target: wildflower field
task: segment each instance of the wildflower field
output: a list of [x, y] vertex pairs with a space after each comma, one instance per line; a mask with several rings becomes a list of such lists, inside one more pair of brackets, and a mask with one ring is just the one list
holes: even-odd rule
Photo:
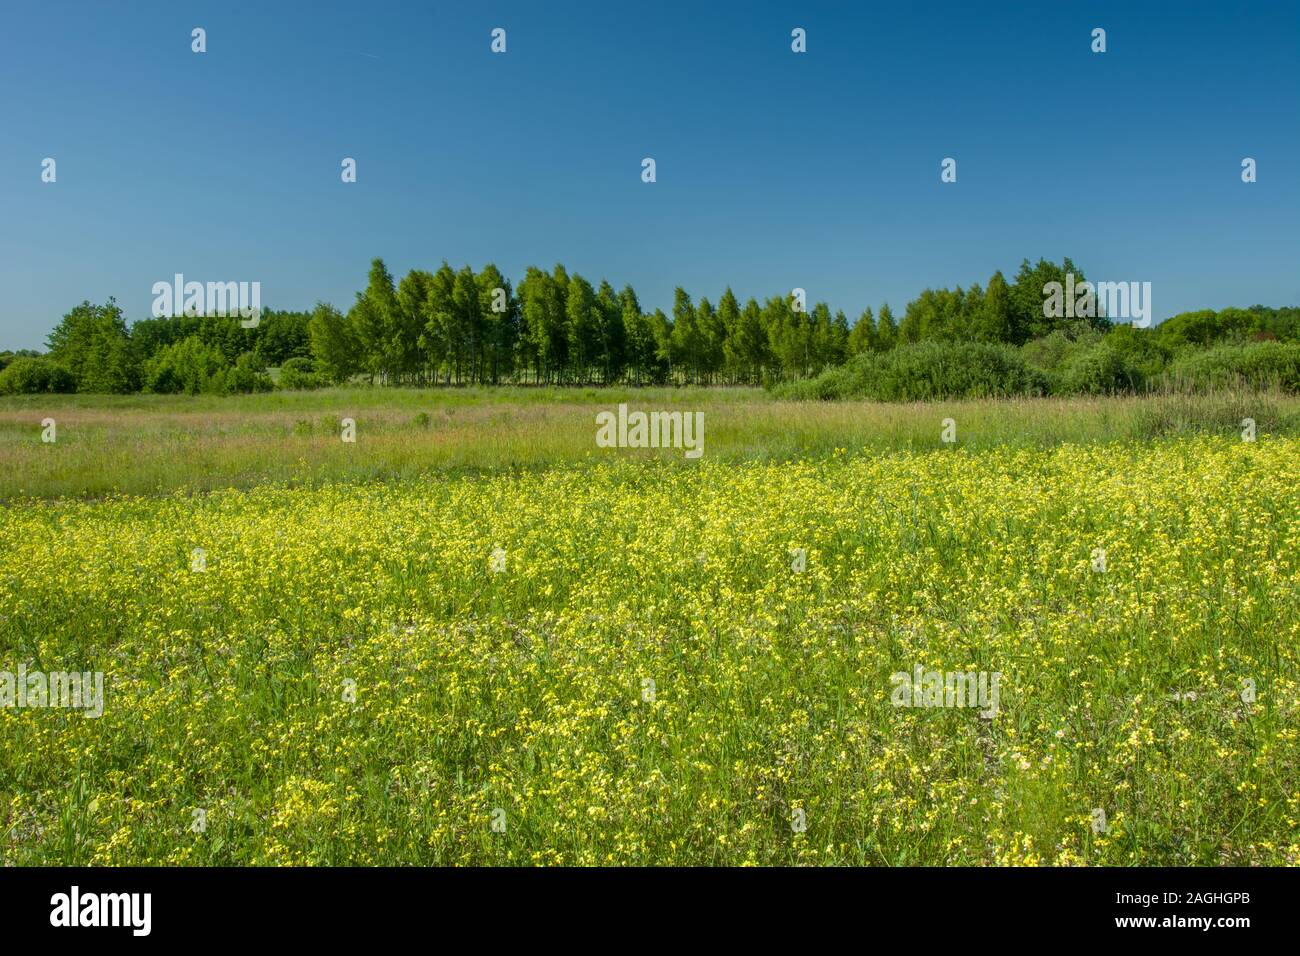
[[[10, 500], [0, 507], [0, 667], [105, 672], [102, 717], [61, 709], [0, 708], [0, 850], [4, 864], [1296, 864], [1300, 854], [1300, 437], [1262, 432], [1253, 443], [1223, 432], [1131, 440], [884, 449], [844, 448], [796, 459], [599, 455], [542, 468], [291, 486], [281, 480], [213, 491]], [[893, 675], [915, 671], [1000, 673], [1000, 696], [990, 717], [973, 708], [898, 706]]]

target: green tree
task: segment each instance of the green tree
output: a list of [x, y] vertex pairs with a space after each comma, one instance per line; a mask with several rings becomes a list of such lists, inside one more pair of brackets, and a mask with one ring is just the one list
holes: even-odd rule
[[682, 287], [678, 286], [674, 291], [673, 321], [670, 339], [670, 355], [672, 363], [685, 375], [685, 380], [691, 383], [699, 381], [703, 354], [703, 343], [697, 321], [696, 311], [689, 296]]
[[[564, 300], [556, 278], [535, 267], [529, 267], [520, 289], [524, 334], [528, 348], [535, 360], [537, 380], [549, 382], [559, 379], [565, 370], [567, 358], [567, 316], [564, 309]], [[563, 273], [562, 267], [556, 266], [556, 273]]]
[[426, 350], [422, 347], [421, 340], [427, 323], [426, 302], [434, 281], [433, 275], [427, 271], [413, 269], [402, 279], [397, 288], [393, 330], [394, 336], [393, 343], [397, 374], [401, 377], [422, 381], [426, 372], [427, 360]]
[[826, 364], [833, 366], [842, 364], [848, 359], [848, 343], [850, 332], [847, 317], [842, 310], [837, 310], [831, 324], [828, 352], [826, 358]]
[[805, 361], [806, 374], [815, 374], [829, 364], [840, 364], [834, 357], [836, 350], [836, 336], [834, 322], [828, 305], [823, 302], [817, 302], [809, 316], [809, 345], [807, 357]]
[[15, 394], [71, 393], [76, 391], [76, 381], [71, 372], [58, 363], [45, 356], [17, 355], [6, 363], [0, 374], [0, 395]]
[[1107, 328], [1110, 324], [1097, 307], [1092, 317], [1069, 318], [1063, 301], [1060, 316], [1047, 315], [1048, 294], [1045, 290], [1049, 283], [1058, 283], [1064, 291], [1070, 283], [1070, 275], [1077, 297], [1079, 289], [1086, 280], [1084, 273], [1067, 256], [1059, 267], [1041, 258], [1031, 269], [1028, 259], [1023, 260], [1015, 281], [1010, 287], [1008, 295], [1012, 341], [1018, 344], [1047, 335], [1058, 329]]
[[709, 383], [713, 383], [723, 370], [726, 356], [725, 347], [727, 336], [726, 323], [719, 310], [714, 308], [707, 298], [701, 298], [696, 309], [696, 317], [700, 340], [700, 372]]
[[126, 393], [138, 389], [140, 372], [130, 342], [126, 324], [114, 299], [101, 306], [85, 301], [71, 310], [49, 334], [47, 342], [50, 357], [73, 374], [79, 391], [95, 393]]
[[626, 362], [626, 330], [623, 319], [622, 303], [607, 280], [601, 280], [596, 299], [597, 316], [599, 325], [598, 333], [600, 344], [600, 363], [602, 367], [602, 381], [609, 385], [621, 378]]
[[661, 309], [656, 309], [650, 316], [649, 321], [655, 342], [655, 356], [657, 363], [662, 369], [665, 380], [672, 380], [676, 372], [674, 360], [673, 329], [672, 322]]
[[645, 381], [655, 380], [659, 363], [657, 355], [658, 345], [650, 317], [642, 313], [636, 294], [631, 285], [625, 285], [620, 295], [620, 300], [623, 324], [626, 331], [626, 348], [627, 362], [632, 372], [634, 384], [640, 385]]
[[990, 342], [1013, 342], [1013, 330], [1010, 307], [1010, 289], [1000, 269], [994, 273], [983, 295], [972, 325], [972, 338], [977, 341]]
[[334, 306], [324, 303], [317, 303], [308, 325], [312, 355], [321, 374], [336, 383], [343, 383], [361, 367], [360, 348], [351, 325]]
[[362, 351], [362, 364], [373, 380], [377, 376], [384, 382], [398, 365], [398, 356], [396, 331], [398, 304], [393, 279], [381, 258], [372, 260], [366, 291], [357, 294], [357, 300], [349, 316]]
[[881, 305], [877, 326], [877, 340], [881, 351], [888, 351], [894, 348], [899, 342], [898, 327], [895, 321], [892, 311], [887, 303]]
[[741, 311], [738, 301], [729, 285], [720, 298], [716, 315], [716, 321], [721, 334], [721, 366], [728, 380], [734, 383], [743, 375], [743, 362], [739, 356], [738, 339], [741, 317]]
[[568, 322], [569, 357], [575, 379], [582, 384], [588, 383], [593, 368], [599, 364], [602, 350], [599, 336], [600, 324], [595, 293], [590, 283], [583, 277], [575, 273], [569, 278], [565, 308]]
[[479, 379], [479, 366], [481, 357], [484, 322], [480, 310], [480, 291], [471, 268], [465, 265], [456, 275], [452, 293], [454, 330], [452, 341], [452, 358], [455, 368], [455, 378], [458, 383], [466, 379], [472, 382]]
[[867, 307], [862, 313], [850, 332], [848, 344], [848, 355], [857, 355], [866, 352], [875, 352], [881, 349], [874, 318], [871, 308]]
[[770, 344], [762, 310], [755, 299], [751, 297], [747, 301], [740, 317], [734, 339], [733, 352], [737, 366], [744, 370], [744, 378], [753, 385], [761, 382], [763, 372], [771, 360]]
[[787, 296], [771, 297], [765, 303], [763, 313], [772, 353], [785, 375], [796, 377], [806, 375], [809, 367], [811, 352], [811, 326], [806, 314], [794, 310], [791, 299]]
[[484, 327], [484, 348], [486, 357], [485, 380], [495, 384], [513, 373], [519, 334], [520, 305], [513, 293], [511, 285], [494, 264], [488, 263], [477, 276], [480, 306], [479, 311]]
[[[292, 358], [309, 356], [311, 351], [309, 325], [311, 313], [262, 309], [258, 326], [251, 330], [240, 330], [249, 334], [253, 341], [252, 347], [258, 362], [265, 366], [279, 367]], [[132, 338], [136, 332], [132, 327]]]

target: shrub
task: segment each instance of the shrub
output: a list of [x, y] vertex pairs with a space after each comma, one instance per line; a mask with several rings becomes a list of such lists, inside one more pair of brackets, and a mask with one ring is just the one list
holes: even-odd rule
[[1027, 365], [1016, 349], [1005, 345], [925, 341], [898, 347], [885, 353], [860, 353], [843, 366], [825, 372], [813, 379], [776, 385], [772, 391], [779, 398], [829, 400], [847, 398], [866, 398], [883, 401], [911, 401], [959, 398], [1004, 397], [1045, 393], [1048, 387], [1045, 375]]
[[1115, 349], [1140, 376], [1143, 381], [1149, 382], [1159, 378], [1166, 369], [1174, 351], [1162, 338], [1156, 329], [1142, 329], [1129, 325], [1117, 325], [1109, 332], [1106, 338], [1108, 345]]
[[1139, 391], [1143, 387], [1144, 379], [1141, 373], [1114, 344], [1106, 338], [1072, 353], [1054, 376], [1053, 391], [1059, 394], [1078, 394], [1097, 395]]
[[301, 357], [287, 359], [281, 367], [278, 385], [281, 389], [302, 390], [317, 389], [329, 384], [325, 376], [316, 373], [312, 360]]
[[0, 394], [72, 393], [76, 391], [76, 381], [71, 372], [55, 361], [42, 357], [16, 357], [0, 373]]
[[219, 350], [202, 342], [197, 336], [191, 336], [159, 350], [146, 364], [144, 374], [144, 391], [159, 393], [222, 393], [226, 391], [228, 364]]
[[19, 358], [28, 357], [32, 358], [43, 357], [39, 352], [27, 349], [21, 349], [16, 351], [0, 351], [0, 371], [7, 367], [11, 362]]
[[235, 364], [227, 370], [225, 378], [225, 391], [231, 393], [249, 393], [271, 391], [275, 384], [265, 372], [260, 359], [254, 353], [246, 352], [239, 356]]
[[1289, 392], [1300, 392], [1300, 343], [1264, 341], [1232, 345], [1221, 345], [1202, 350], [1189, 350], [1179, 354], [1170, 366], [1166, 381], [1176, 389], [1195, 391], [1207, 391], [1233, 387], [1257, 390], [1279, 388]]
[[1063, 330], [1056, 330], [1042, 337], [1028, 341], [1021, 346], [1021, 355], [1030, 366], [1044, 372], [1050, 378], [1058, 373], [1079, 353], [1093, 347], [1103, 339], [1103, 333], [1090, 329], [1077, 334], [1070, 334]]

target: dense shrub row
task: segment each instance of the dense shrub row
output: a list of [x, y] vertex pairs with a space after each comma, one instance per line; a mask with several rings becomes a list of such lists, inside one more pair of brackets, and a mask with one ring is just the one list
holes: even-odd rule
[[72, 373], [55, 361], [42, 357], [24, 357], [13, 358], [0, 372], [0, 394], [70, 393], [76, 391], [77, 383]]
[[1119, 328], [1107, 334], [1090, 333], [1071, 340], [1057, 333], [1019, 347], [976, 343], [920, 342], [877, 353], [863, 353], [813, 378], [776, 383], [772, 390], [777, 397], [796, 400], [861, 398], [882, 401], [897, 401], [1045, 395], [1100, 395], [1162, 390], [1203, 392], [1227, 389], [1278, 389], [1300, 393], [1300, 343], [1262, 341], [1163, 351], [1149, 338], [1130, 328]]
[[1044, 394], [1047, 390], [1047, 378], [1027, 364], [1014, 347], [983, 343], [948, 343], [931, 341], [902, 346], [886, 352], [861, 353], [845, 364], [811, 379], [789, 381], [775, 386], [774, 391], [779, 397], [830, 399], [855, 397], [887, 401], [910, 401], [962, 397], [1000, 397], [1029, 394]]

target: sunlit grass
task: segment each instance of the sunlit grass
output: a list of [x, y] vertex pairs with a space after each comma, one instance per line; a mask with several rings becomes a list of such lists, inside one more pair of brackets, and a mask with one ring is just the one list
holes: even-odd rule
[[[714, 460], [793, 460], [829, 455], [837, 449], [887, 451], [934, 448], [944, 418], [954, 418], [962, 448], [1037, 447], [1205, 432], [1227, 436], [1238, 434], [1243, 417], [1253, 418], [1262, 432], [1300, 434], [1300, 398], [1276, 394], [980, 401], [904, 405], [776, 402], [754, 389], [469, 389], [415, 390], [355, 388], [223, 398], [156, 396], [33, 396], [0, 400], [0, 499], [206, 490], [251, 486], [267, 481], [314, 485], [327, 482], [406, 479], [432, 473], [495, 473], [562, 466], [611, 456], [595, 445], [595, 412], [626, 401], [632, 408], [702, 410], [705, 414], [705, 457]], [[338, 423], [346, 416], [357, 421], [357, 443], [341, 442]], [[53, 418], [58, 441], [43, 444], [41, 421]], [[677, 454], [645, 452], [640, 457], [678, 458]]]

